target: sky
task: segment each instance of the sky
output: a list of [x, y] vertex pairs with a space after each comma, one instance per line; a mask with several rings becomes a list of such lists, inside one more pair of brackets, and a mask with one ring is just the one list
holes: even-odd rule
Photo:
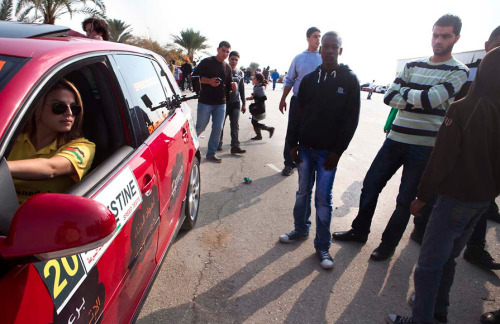
[[[282, 74], [288, 69], [293, 57], [307, 48], [305, 31], [312, 26], [316, 26], [324, 33], [331, 30], [337, 31], [342, 37], [343, 54], [339, 58], [340, 63], [348, 64], [362, 83], [375, 79], [377, 84], [387, 84], [393, 81], [396, 73], [396, 63], [398, 59], [426, 56], [432, 56], [431, 40], [433, 23], [442, 15], [448, 13], [458, 15], [463, 23], [461, 38], [454, 48], [454, 53], [482, 49], [492, 30], [500, 25], [500, 0], [421, 0], [414, 2], [402, 0], [346, 0], [342, 1], [330, 0], [303, 1], [289, 0], [236, 0], [232, 1], [202, 0], [178, 1], [152, 0], [105, 0], [108, 18], [120, 19], [131, 25], [135, 35], [151, 37], [162, 44], [173, 42], [172, 35], [178, 35], [182, 29], [193, 28], [208, 38], [209, 53], [201, 56], [215, 55], [218, 43], [223, 40], [229, 41], [233, 49], [240, 53], [240, 65], [245, 67], [254, 61], [262, 67], [269, 66]], [[56, 21], [57, 25], [64, 25], [81, 32], [81, 22], [85, 17], [76, 15], [71, 19], [67, 15]]]

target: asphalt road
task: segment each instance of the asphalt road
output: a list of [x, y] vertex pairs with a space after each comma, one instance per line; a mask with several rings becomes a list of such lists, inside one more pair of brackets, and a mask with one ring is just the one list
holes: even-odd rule
[[[280, 83], [275, 91], [267, 90], [267, 118], [264, 123], [277, 128], [271, 140], [265, 132], [263, 141], [250, 141], [254, 135], [248, 112], [240, 117], [240, 139], [242, 148], [247, 150], [246, 155], [234, 156], [229, 153], [229, 122], [224, 129], [225, 145], [219, 155], [223, 160], [221, 164], [214, 164], [202, 159], [201, 170], [202, 191], [199, 218], [195, 229], [189, 232], [181, 232], [169, 252], [137, 322], [141, 324], [162, 323], [383, 323], [385, 314], [392, 312], [410, 315], [412, 310], [405, 302], [413, 290], [413, 274], [420, 247], [408, 238], [413, 226], [411, 221], [391, 261], [373, 262], [368, 257], [380, 242], [381, 235], [394, 208], [401, 175], [401, 169], [391, 180], [381, 194], [368, 241], [365, 245], [333, 242], [330, 251], [335, 260], [335, 268], [330, 271], [323, 270], [320, 266], [313, 247], [314, 219], [310, 239], [298, 244], [282, 244], [278, 242], [278, 236], [293, 229], [292, 211], [297, 187], [297, 173], [285, 178], [278, 172], [283, 166], [282, 152], [286, 130], [287, 117], [279, 112], [278, 105], [282, 92]], [[340, 160], [333, 189], [334, 212], [331, 229], [335, 231], [348, 229], [357, 212], [363, 178], [385, 137], [382, 129], [390, 108], [383, 104], [381, 94], [373, 94], [372, 100], [365, 100], [367, 92], [363, 92], [360, 122], [353, 141]], [[452, 290], [449, 323], [479, 323], [479, 316], [484, 312], [500, 308], [500, 285], [499, 272], [481, 270], [459, 256], [454, 286]], [[488, 249], [495, 258], [500, 260], [500, 231], [495, 223], [489, 222], [488, 237]], [[202, 155], [205, 155], [210, 130], [208, 127], [200, 139]], [[253, 179], [252, 184], [245, 184], [242, 179], [247, 176]], [[190, 102], [191, 107], [196, 108], [196, 102]], [[247, 93], [251, 93], [251, 87], [247, 86]]]

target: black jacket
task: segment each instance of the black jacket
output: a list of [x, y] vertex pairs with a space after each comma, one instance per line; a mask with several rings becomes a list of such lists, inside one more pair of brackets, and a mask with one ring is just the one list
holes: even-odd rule
[[300, 85], [299, 91], [296, 123], [291, 124], [287, 132], [287, 141], [291, 148], [299, 145], [321, 150], [327, 150], [335, 153], [340, 157], [347, 148], [353, 136], [358, 124], [360, 108], [360, 87], [356, 76], [347, 65], [340, 64], [333, 72], [328, 73], [322, 70], [320, 66], [314, 71], [303, 78]]
[[500, 47], [488, 53], [480, 64], [477, 74], [465, 98], [455, 102], [449, 107], [444, 121], [440, 128], [433, 151], [419, 186], [417, 197], [421, 200], [427, 202], [435, 198], [437, 194], [448, 196], [459, 200], [481, 202], [493, 200], [500, 192]]

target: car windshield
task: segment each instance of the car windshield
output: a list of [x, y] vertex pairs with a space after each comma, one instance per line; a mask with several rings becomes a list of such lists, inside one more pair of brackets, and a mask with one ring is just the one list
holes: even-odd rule
[[16, 57], [8, 56], [4, 56], [0, 55], [0, 92], [8, 82], [22, 66], [27, 60], [27, 58]]

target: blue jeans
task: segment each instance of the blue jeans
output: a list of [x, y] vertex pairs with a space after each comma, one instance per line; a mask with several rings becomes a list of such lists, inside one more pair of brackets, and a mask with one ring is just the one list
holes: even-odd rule
[[226, 104], [218, 105], [209, 105], [201, 103], [198, 103], [197, 114], [197, 118], [196, 129], [198, 136], [205, 130], [210, 120], [210, 116], [212, 116], [212, 129], [209, 140], [207, 152], [206, 157], [214, 156], [220, 140], [222, 130], [225, 117]]
[[408, 144], [386, 139], [382, 147], [379, 151], [365, 177], [361, 194], [358, 214], [352, 223], [352, 227], [355, 232], [361, 235], [369, 235], [372, 220], [376, 207], [379, 195], [386, 184], [402, 165], [403, 167], [403, 172], [399, 189], [399, 193], [396, 200], [396, 208], [391, 217], [382, 237], [382, 244], [389, 248], [395, 248], [398, 244], [407, 226], [410, 216], [410, 204], [415, 199], [418, 185], [432, 151], [433, 147]]
[[[293, 127], [295, 127], [293, 125], [299, 121], [297, 121], [296, 110], [297, 96], [292, 96], [292, 97], [290, 101], [289, 112], [287, 128], [287, 132], [288, 132], [288, 128]], [[284, 165], [287, 166], [294, 168], [297, 167], [295, 163], [292, 159], [290, 155], [290, 151], [291, 149], [287, 143], [288, 143], [287, 138], [285, 138], [285, 142], [283, 154], [284, 158]]]
[[275, 79], [273, 79], [273, 89], [274, 91], [276, 86], [277, 80]]
[[331, 238], [330, 230], [330, 226], [332, 214], [332, 190], [336, 169], [326, 171], [323, 165], [328, 154], [327, 150], [318, 150], [302, 147], [301, 145], [299, 154], [301, 161], [298, 165], [299, 188], [296, 194], [296, 200], [293, 212], [294, 218], [294, 226], [296, 231], [303, 234], [308, 234], [311, 223], [310, 219], [311, 209], [311, 202], [312, 190], [316, 179], [315, 201], [316, 215], [316, 236], [314, 240], [314, 245], [317, 250], [329, 250]]
[[455, 258], [459, 256], [470, 237], [477, 222], [489, 207], [490, 201], [480, 202], [467, 202], [443, 196], [439, 196], [433, 210], [426, 228], [414, 278], [416, 295], [413, 310], [413, 319], [420, 324], [433, 323], [434, 314], [446, 315], [449, 304], [449, 293], [454, 280], [456, 262]]

